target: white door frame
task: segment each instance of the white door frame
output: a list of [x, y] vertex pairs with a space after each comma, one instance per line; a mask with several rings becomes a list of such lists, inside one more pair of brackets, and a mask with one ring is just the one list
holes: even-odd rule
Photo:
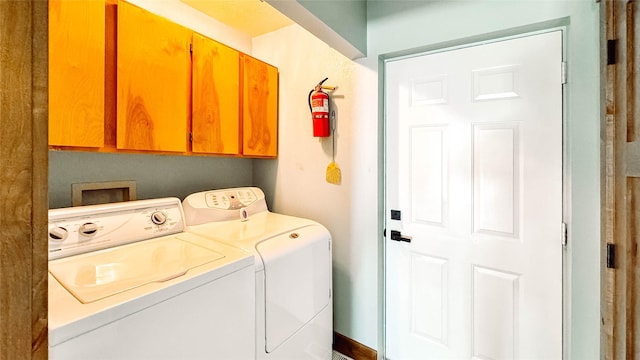
[[[437, 44], [417, 49], [403, 51], [379, 56], [379, 91], [381, 102], [379, 109], [379, 136], [381, 167], [379, 174], [381, 178], [379, 222], [382, 226], [379, 230], [379, 261], [381, 265], [378, 272], [379, 282], [378, 293], [380, 301], [379, 306], [379, 317], [381, 321], [378, 331], [378, 359], [386, 360], [386, 255], [387, 251], [385, 233], [388, 209], [386, 203], [387, 155], [386, 120], [387, 102], [385, 76], [387, 62], [408, 58], [455, 50], [462, 48], [556, 31], [561, 31], [562, 37], [562, 57], [565, 67], [562, 74], [567, 74], [567, 26], [541, 24], [525, 31], [508, 31], [500, 35], [487, 34], [472, 38], [459, 39], [442, 44]], [[567, 231], [571, 224], [571, 169], [569, 165], [568, 126], [568, 119], [566, 102], [567, 96], [567, 84], [564, 80], [562, 91], [562, 206], [562, 215], [563, 221], [566, 226], [564, 235], [567, 242], [562, 251], [562, 353], [563, 359], [571, 359], [571, 340], [571, 261], [572, 245], [571, 232]]]

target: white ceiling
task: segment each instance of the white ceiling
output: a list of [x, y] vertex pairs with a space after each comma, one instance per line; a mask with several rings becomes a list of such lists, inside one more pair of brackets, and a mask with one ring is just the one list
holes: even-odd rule
[[283, 27], [293, 24], [293, 21], [288, 18], [275, 9], [269, 4], [262, 0], [181, 0], [181, 1], [215, 19], [253, 37], [277, 30]]

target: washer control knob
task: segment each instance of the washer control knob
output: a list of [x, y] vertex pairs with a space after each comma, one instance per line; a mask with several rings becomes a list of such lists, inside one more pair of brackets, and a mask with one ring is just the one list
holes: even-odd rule
[[81, 225], [79, 229], [79, 233], [85, 236], [90, 236], [95, 235], [95, 234], [98, 230], [98, 226], [94, 223], [85, 223]]
[[157, 211], [151, 214], [151, 220], [154, 224], [158, 225], [162, 225], [163, 224], [167, 221], [167, 217], [166, 216], [163, 212], [159, 211]]
[[49, 230], [49, 238], [54, 241], [62, 241], [66, 239], [68, 235], [68, 231], [66, 228], [62, 227], [55, 227]]

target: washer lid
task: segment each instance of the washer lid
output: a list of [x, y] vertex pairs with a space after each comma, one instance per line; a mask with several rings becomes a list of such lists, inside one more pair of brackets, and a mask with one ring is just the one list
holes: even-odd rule
[[90, 303], [118, 293], [150, 283], [167, 281], [184, 275], [192, 268], [224, 258], [222, 254], [180, 239], [176, 237], [170, 237], [150, 240], [61, 259], [49, 262], [49, 272], [71, 293], [82, 303]]

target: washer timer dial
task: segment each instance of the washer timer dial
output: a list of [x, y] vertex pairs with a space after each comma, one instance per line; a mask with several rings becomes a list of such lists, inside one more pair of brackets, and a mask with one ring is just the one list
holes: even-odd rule
[[56, 226], [49, 230], [49, 238], [54, 241], [62, 241], [66, 239], [68, 235], [68, 230], [65, 228], [60, 226]]
[[151, 220], [154, 224], [158, 225], [162, 225], [166, 223], [167, 219], [167, 218], [166, 214], [160, 211], [156, 211], [151, 214]]
[[90, 222], [89, 222], [82, 224], [79, 228], [79, 233], [85, 236], [92, 236], [96, 234], [98, 230], [98, 228], [97, 224]]

